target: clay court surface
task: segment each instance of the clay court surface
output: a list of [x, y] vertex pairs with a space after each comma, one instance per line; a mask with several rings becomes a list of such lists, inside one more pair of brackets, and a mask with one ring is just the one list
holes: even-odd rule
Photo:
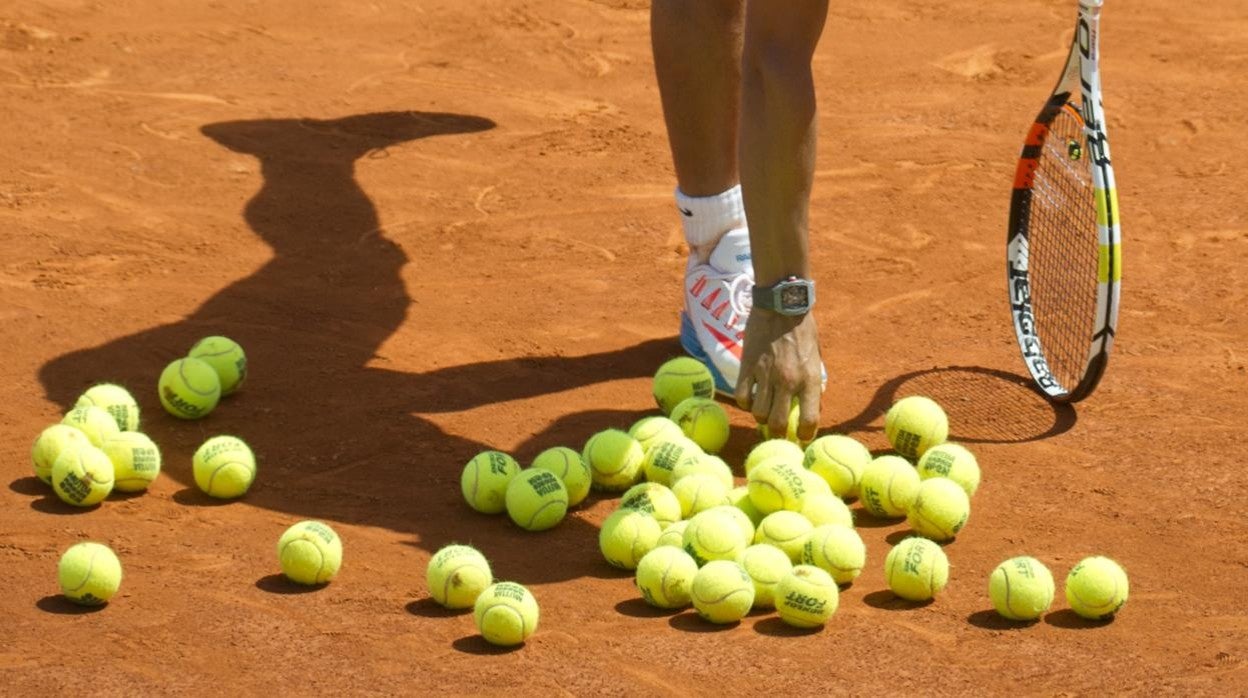
[[[523, 463], [553, 444], [579, 447], [591, 433], [654, 413], [648, 376], [674, 354], [685, 251], [670, 196], [674, 183], [649, 52], [647, 3], [637, 0], [115, 3], [16, 0], [0, 10], [0, 316], [4, 331], [0, 511], [0, 693], [282, 693], [692, 694], [1243, 693], [1248, 690], [1248, 516], [1242, 434], [1248, 338], [1242, 126], [1248, 26], [1239, 3], [1108, 2], [1103, 21], [1104, 85], [1124, 219], [1124, 296], [1118, 344], [1101, 388], [1076, 408], [1054, 407], [1029, 389], [1008, 322], [1003, 249], [1009, 190], [1020, 140], [1059, 72], [1074, 22], [1074, 0], [996, 3], [932, 0], [834, 3], [814, 65], [821, 98], [819, 159], [811, 215], [823, 353], [830, 375], [820, 432], [845, 431], [882, 450], [882, 413], [895, 397], [918, 392], [939, 400], [985, 470], [968, 527], [948, 548], [952, 581], [934, 604], [901, 604], [884, 585], [883, 556], [908, 526], [858, 517], [869, 563], [824, 631], [799, 635], [767, 613], [724, 629], [646, 608], [627, 573], [613, 571], [597, 553], [597, 528], [617, 501], [595, 495], [554, 530], [536, 535], [467, 509], [457, 487], [462, 464], [485, 447], [512, 451]], [[30, 474], [29, 445], [89, 385], [107, 379], [131, 386], [144, 408], [144, 428], [164, 449], [165, 471], [146, 496], [112, 497], [93, 511], [68, 508]], [[499, 576], [529, 585], [541, 605], [541, 628], [523, 648], [498, 652], [477, 636], [470, 616], [440, 611], [423, 586], [429, 555], [452, 540], [481, 547]], [[161, 368], [209, 333], [237, 338], [251, 357], [250, 382], [202, 422], [178, 422], [160, 410], [154, 386]], [[346, 542], [343, 573], [326, 588], [300, 594], [277, 575], [275, 539], [301, 518], [329, 520]], [[1031, 627], [1006, 624], [991, 611], [985, 581], [997, 562], [1020, 553], [1040, 557], [1060, 580], [1053, 611]], [[104, 610], [82, 613], [59, 598], [54, 568], [62, 550], [82, 538], [111, 544], [126, 567], [122, 592]], [[218, 505], [193, 488], [189, 455], [208, 435], [240, 434], [260, 457], [259, 481], [244, 500]], [[1060, 581], [1079, 558], [1100, 552], [1120, 560], [1131, 576], [1131, 600], [1111, 624], [1084, 622], [1066, 608]], [[755, 437], [750, 416], [735, 409], [727, 459], [737, 467]]]

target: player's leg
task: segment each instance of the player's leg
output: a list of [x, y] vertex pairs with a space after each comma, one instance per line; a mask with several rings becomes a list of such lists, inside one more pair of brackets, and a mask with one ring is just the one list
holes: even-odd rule
[[[765, 287], [791, 275], [810, 279], [808, 256], [808, 208], [814, 169], [817, 122], [811, 60], [826, 20], [828, 0], [787, 0], [783, 2], [752, 1], [748, 3], [743, 58], [740, 152], [740, 171], [757, 283]], [[746, 326], [741, 380], [737, 388], [738, 403], [750, 408], [758, 420], [768, 422], [773, 433], [784, 433], [791, 397], [800, 398], [802, 415], [799, 435], [813, 437], [818, 418], [822, 379], [817, 331], [812, 314], [790, 317], [755, 309]]]

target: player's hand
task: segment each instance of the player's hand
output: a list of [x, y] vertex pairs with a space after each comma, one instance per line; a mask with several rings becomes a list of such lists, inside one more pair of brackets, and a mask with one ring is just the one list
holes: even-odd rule
[[792, 400], [798, 398], [801, 415], [797, 431], [798, 438], [804, 442], [814, 438], [819, 421], [822, 384], [822, 367], [816, 321], [811, 313], [800, 316], [787, 316], [761, 309], [753, 309], [746, 324], [741, 367], [735, 397], [740, 408], [751, 411], [759, 424], [767, 424], [772, 435], [781, 439], [786, 432]]

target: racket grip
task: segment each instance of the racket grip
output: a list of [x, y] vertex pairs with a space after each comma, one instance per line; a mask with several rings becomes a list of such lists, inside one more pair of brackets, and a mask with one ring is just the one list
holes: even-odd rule
[[1103, 0], [1079, 0], [1079, 4], [1084, 8], [1091, 9], [1100, 9], [1103, 5]]

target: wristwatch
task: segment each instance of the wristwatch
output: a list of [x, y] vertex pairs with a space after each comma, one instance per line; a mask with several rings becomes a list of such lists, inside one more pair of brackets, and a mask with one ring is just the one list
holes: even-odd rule
[[772, 311], [787, 316], [796, 316], [806, 314], [815, 304], [815, 286], [814, 281], [793, 276], [788, 276], [772, 286], [764, 287], [754, 286], [752, 295], [753, 299], [753, 307]]

